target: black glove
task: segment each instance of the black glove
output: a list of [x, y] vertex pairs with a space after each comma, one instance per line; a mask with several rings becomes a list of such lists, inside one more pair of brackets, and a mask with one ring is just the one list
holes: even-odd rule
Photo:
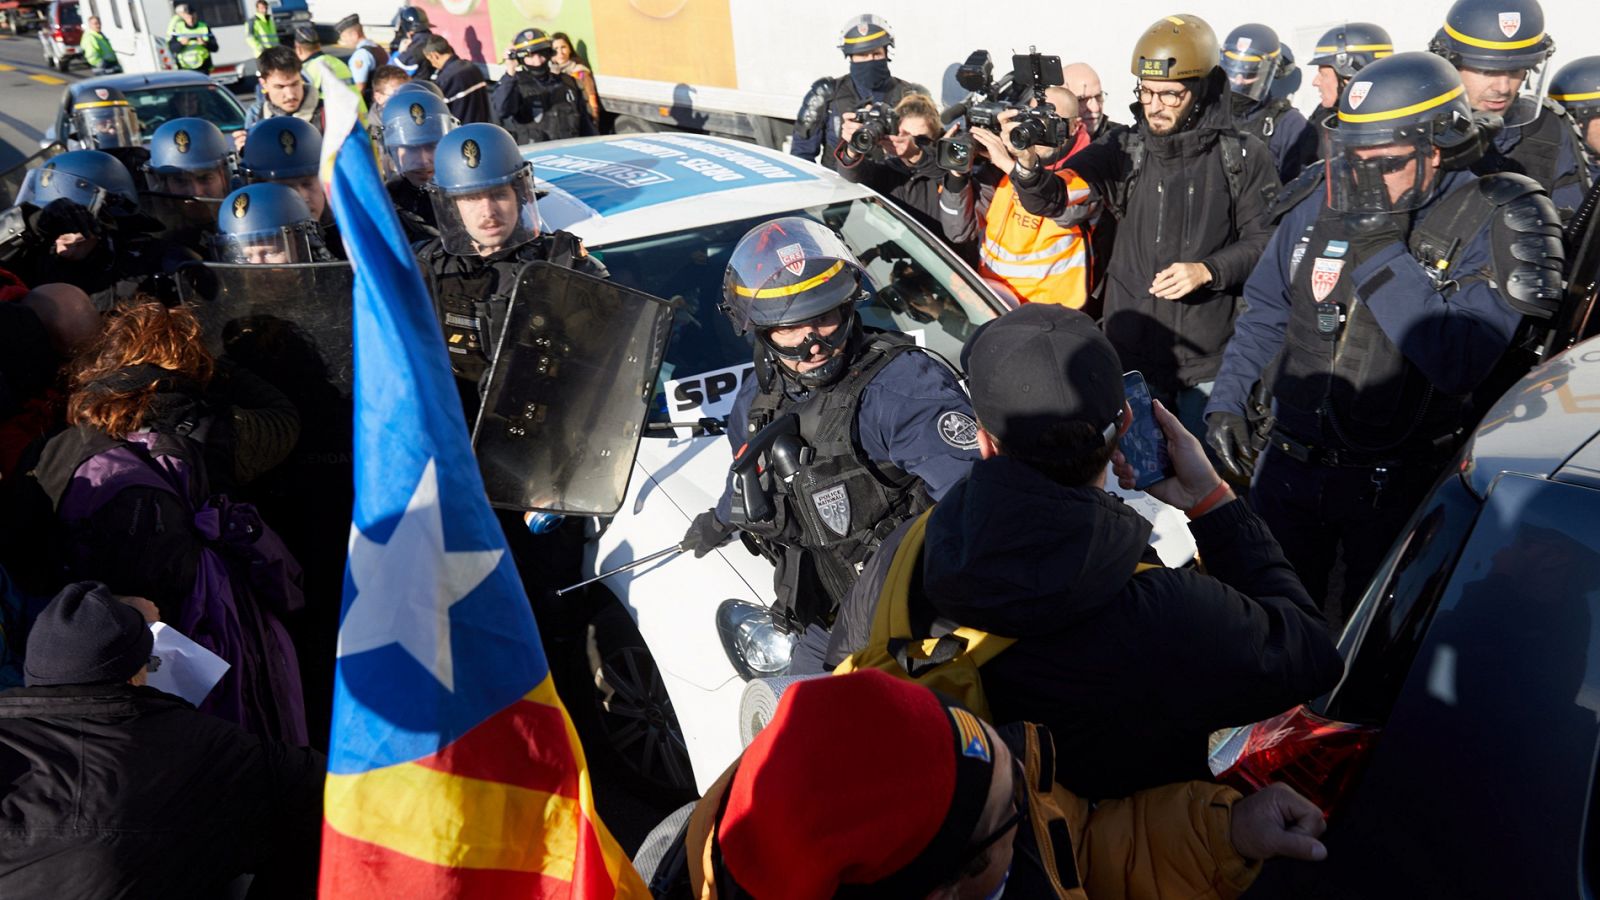
[[1207, 424], [1206, 443], [1212, 448], [1224, 470], [1224, 474], [1239, 482], [1248, 482], [1252, 474], [1255, 460], [1250, 445], [1250, 429], [1244, 416], [1235, 413], [1219, 411], [1208, 414], [1205, 418]]
[[685, 551], [692, 551], [696, 558], [702, 558], [714, 549], [728, 543], [735, 529], [720, 522], [717, 518], [714, 510], [706, 510], [694, 519], [680, 544], [680, 548]]
[[39, 211], [30, 223], [33, 231], [46, 241], [53, 241], [62, 235], [74, 233], [100, 237], [102, 230], [94, 215], [86, 208], [65, 198], [57, 198]]
[[1343, 217], [1344, 226], [1352, 249], [1358, 258], [1368, 257], [1391, 244], [1405, 241], [1404, 227], [1410, 219], [1406, 213], [1365, 213], [1361, 214], [1348, 214]]

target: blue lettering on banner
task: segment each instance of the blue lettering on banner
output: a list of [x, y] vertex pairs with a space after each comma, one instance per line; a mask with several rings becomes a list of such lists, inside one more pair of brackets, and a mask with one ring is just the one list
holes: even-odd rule
[[762, 184], [815, 180], [817, 176], [793, 165], [697, 135], [656, 134], [574, 146], [568, 150], [529, 154], [536, 176], [566, 192], [602, 215], [638, 209], [702, 194]]

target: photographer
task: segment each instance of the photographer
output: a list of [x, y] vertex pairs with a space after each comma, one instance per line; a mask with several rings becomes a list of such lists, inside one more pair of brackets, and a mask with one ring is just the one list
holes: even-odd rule
[[941, 132], [939, 112], [929, 95], [914, 93], [906, 96], [891, 110], [887, 105], [875, 104], [868, 108], [883, 113], [865, 126], [856, 113], [845, 113], [841, 127], [841, 139], [834, 152], [839, 174], [850, 181], [865, 184], [894, 201], [933, 233], [939, 234], [939, 194], [943, 172], [938, 166], [935, 145]]
[[939, 214], [946, 239], [957, 244], [979, 239], [978, 271], [992, 282], [1004, 283], [1023, 302], [1053, 303], [1083, 309], [1089, 298], [1089, 226], [1099, 207], [1089, 200], [1089, 185], [1074, 177], [1073, 196], [1081, 195], [1085, 202], [1069, 206], [1059, 218], [1038, 217], [1023, 210], [1009, 175], [1017, 164], [1018, 154], [1025, 154], [1034, 166], [1053, 172], [1090, 141], [1078, 115], [1076, 96], [1061, 86], [1046, 87], [1045, 98], [1066, 127], [1062, 142], [1015, 149], [1008, 139], [1022, 114], [1014, 108], [998, 115], [1006, 136], [984, 127], [973, 127], [967, 134], [973, 157], [988, 161], [971, 173], [953, 172], [946, 176]]
[[837, 47], [849, 62], [849, 74], [842, 76], [821, 78], [814, 82], [803, 99], [796, 118], [790, 149], [791, 155], [814, 161], [821, 150], [821, 164], [830, 169], [836, 167], [836, 158], [829, 151], [841, 136], [844, 114], [873, 101], [895, 104], [910, 93], [929, 94], [926, 88], [890, 75], [889, 51], [895, 44], [893, 32], [885, 21], [871, 13], [850, 18], [841, 31]]
[[552, 39], [542, 30], [531, 28], [519, 32], [507, 53], [505, 73], [495, 87], [491, 100], [492, 109], [499, 122], [520, 144], [598, 134], [581, 86], [572, 76], [553, 71], [550, 64], [553, 53]]

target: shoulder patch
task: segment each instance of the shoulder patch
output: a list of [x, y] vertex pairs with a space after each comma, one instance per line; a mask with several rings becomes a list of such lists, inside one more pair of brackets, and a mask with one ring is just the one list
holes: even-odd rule
[[952, 410], [942, 413], [939, 417], [937, 423], [940, 438], [949, 445], [960, 450], [972, 450], [978, 447], [977, 433], [978, 425], [973, 418], [959, 411]]

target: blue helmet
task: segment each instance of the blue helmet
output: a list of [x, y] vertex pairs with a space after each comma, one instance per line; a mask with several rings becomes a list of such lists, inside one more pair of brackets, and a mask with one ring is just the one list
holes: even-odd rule
[[322, 138], [321, 133], [307, 121], [294, 116], [277, 116], [260, 121], [249, 130], [240, 159], [240, 168], [245, 176], [253, 181], [274, 181], [315, 175], [320, 171]]
[[413, 91], [403, 94], [395, 93], [384, 106], [378, 131], [391, 174], [420, 176], [424, 181], [433, 177], [434, 146], [458, 124], [443, 99], [425, 91]]
[[415, 91], [429, 93], [443, 100], [445, 96], [441, 88], [432, 80], [411, 80], [400, 85], [390, 95], [390, 99], [402, 93]]
[[1264, 101], [1270, 94], [1272, 83], [1279, 73], [1283, 48], [1277, 33], [1271, 28], [1262, 24], [1253, 23], [1236, 27], [1222, 43], [1220, 64], [1229, 80], [1231, 90], [1259, 102]]
[[94, 149], [137, 147], [142, 143], [141, 124], [124, 93], [116, 88], [105, 86], [82, 91], [73, 101], [72, 110], [73, 129], [79, 142], [84, 146]]
[[434, 176], [428, 187], [445, 251], [458, 255], [483, 255], [523, 244], [539, 235], [531, 164], [523, 158], [514, 138], [504, 129], [494, 124], [476, 123], [458, 127], [444, 136], [435, 147]]
[[150, 142], [150, 159], [147, 165], [153, 188], [158, 191], [187, 196], [204, 196], [220, 199], [233, 184], [236, 156], [232, 142], [210, 121], [194, 117], [172, 119], [157, 128]]
[[1429, 44], [1429, 50], [1445, 59], [1457, 69], [1521, 73], [1514, 93], [1509, 97], [1481, 95], [1471, 99], [1475, 111], [1501, 116], [1505, 128], [1533, 122], [1541, 112], [1549, 58], [1554, 52], [1554, 41], [1545, 29], [1545, 18], [1538, 0], [1456, 0], [1446, 14], [1444, 23]]
[[39, 168], [29, 172], [16, 199], [17, 204], [26, 203], [42, 207], [55, 200], [64, 198], [94, 211], [105, 210], [118, 215], [137, 211], [138, 201], [137, 189], [130, 174], [120, 161], [106, 152], [95, 150], [77, 150], [61, 154], [46, 161]]
[[1550, 82], [1549, 96], [1563, 105], [1572, 119], [1581, 127], [1600, 115], [1600, 56], [1587, 56], [1570, 61], [1555, 73]]
[[1318, 40], [1308, 66], [1330, 66], [1341, 79], [1350, 79], [1361, 69], [1378, 59], [1393, 55], [1394, 51], [1393, 41], [1388, 32], [1376, 24], [1361, 22], [1349, 22], [1329, 30]]
[[224, 263], [289, 264], [312, 262], [314, 258], [312, 248], [321, 239], [315, 236], [318, 227], [307, 205], [294, 190], [280, 184], [262, 183], [243, 187], [229, 194], [218, 210], [217, 233], [214, 243], [217, 258]]

